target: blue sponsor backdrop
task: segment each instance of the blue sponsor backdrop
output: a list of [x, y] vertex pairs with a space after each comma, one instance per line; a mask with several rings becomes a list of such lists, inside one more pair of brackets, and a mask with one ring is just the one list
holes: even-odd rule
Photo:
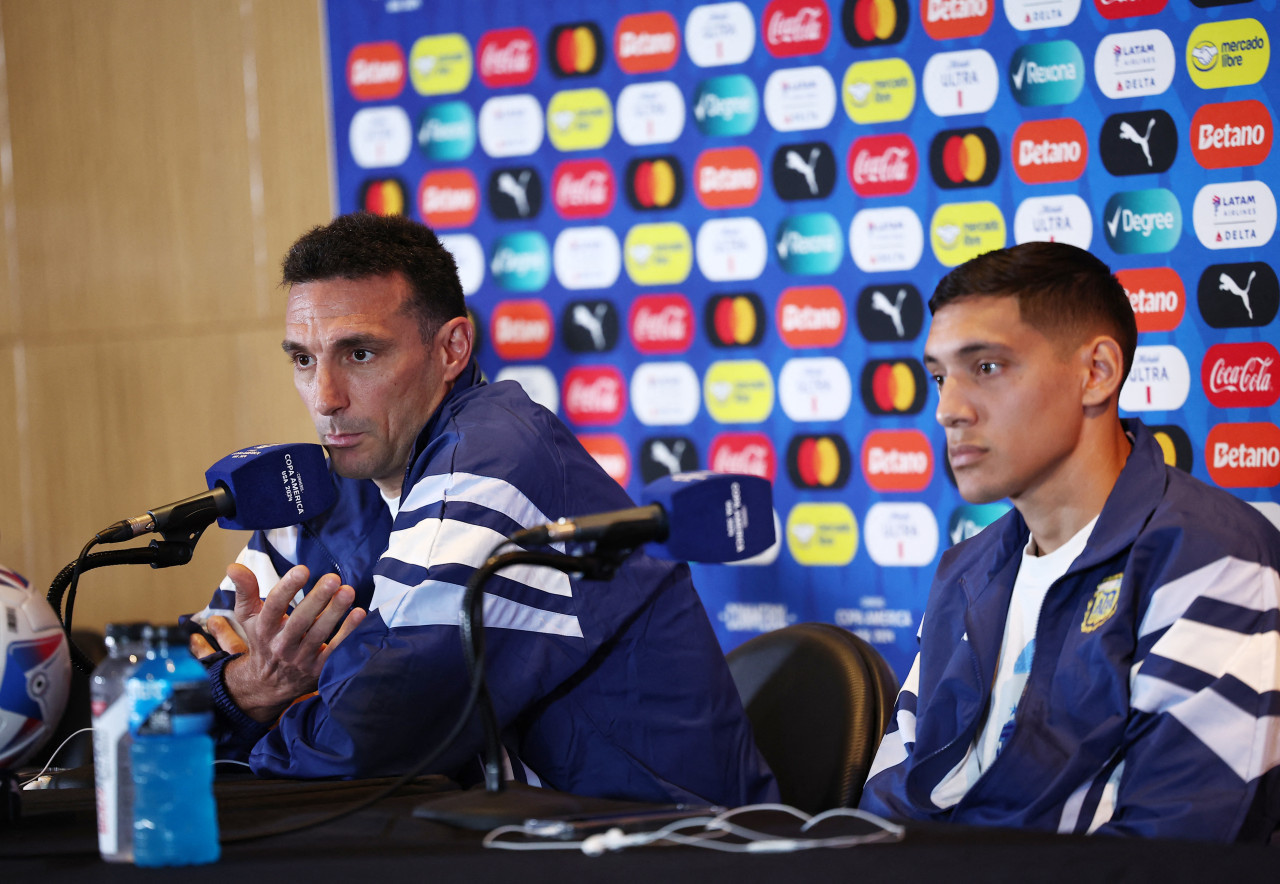
[[[646, 470], [711, 465], [713, 441], [724, 433], [748, 434], [728, 449], [737, 464], [760, 464], [758, 443], [771, 445], [781, 544], [766, 564], [696, 568], [697, 583], [725, 648], [788, 622], [822, 619], [860, 631], [905, 675], [933, 571], [943, 548], [1000, 515], [1003, 505], [965, 507], [945, 473], [943, 440], [917, 362], [927, 330], [919, 305], [970, 242], [984, 248], [1053, 235], [1087, 245], [1117, 270], [1167, 269], [1164, 274], [1126, 277], [1147, 308], [1175, 310], [1140, 336], [1148, 354], [1124, 402], [1150, 424], [1166, 426], [1169, 456], [1206, 482], [1218, 482], [1277, 517], [1277, 469], [1211, 467], [1213, 441], [1280, 452], [1269, 345], [1224, 353], [1262, 389], [1215, 405], [1201, 381], [1202, 365], [1214, 345], [1276, 341], [1272, 195], [1280, 163], [1270, 143], [1280, 79], [1265, 67], [1275, 29], [1275, 0], [1213, 5], [1207, 0], [1083, 0], [1079, 2], [974, 0], [935, 4], [932, 22], [915, 0], [824, 0], [700, 4], [691, 0], [471, 0], [327, 0], [334, 164], [340, 211], [398, 208], [400, 182], [404, 212], [475, 238], [469, 303], [482, 331], [480, 361], [492, 378], [509, 366], [546, 368], [527, 385], [587, 437], [609, 436], [624, 454], [602, 455], [615, 471], [628, 461], [627, 488], [636, 497]], [[652, 425], [690, 411], [689, 405], [632, 401], [616, 418], [576, 417], [564, 402], [566, 373], [574, 367], [617, 369], [626, 385], [640, 366], [655, 363], [664, 394], [700, 397], [692, 421]], [[758, 277], [724, 280], [761, 260], [751, 225], [734, 225], [679, 283], [644, 284], [630, 262], [679, 245], [627, 238], [636, 225], [674, 221], [694, 244], [707, 220], [757, 219], [768, 251]], [[556, 174], [563, 162], [601, 159], [613, 173], [613, 204], [603, 216], [578, 218], [557, 209]], [[697, 162], [705, 150], [744, 146], [758, 158], [758, 195], [732, 197], [735, 169], [722, 170], [724, 187], [699, 197]], [[660, 69], [628, 73], [614, 46], [620, 22], [645, 12], [668, 12], [679, 48], [664, 60], [662, 34], [634, 44]], [[832, 302], [793, 294], [812, 320], [783, 335], [776, 314], [785, 291], [796, 286], [832, 286], [844, 311], [843, 330], [824, 326]], [[1227, 141], [1265, 134], [1264, 145], [1200, 151], [1192, 120], [1203, 105], [1258, 101], [1227, 109]], [[638, 297], [683, 294], [689, 316], [653, 315], [638, 332], [629, 314]], [[504, 132], [484, 105], [501, 96], [525, 96], [522, 131]], [[554, 269], [550, 254], [563, 230], [599, 226], [568, 266]], [[562, 121], [597, 134], [606, 126], [602, 145], [559, 150], [549, 131]], [[1019, 168], [1016, 132], [1034, 120], [1047, 123], [1031, 143], [1048, 163]], [[505, 38], [513, 28], [528, 29], [538, 57], [522, 84], [520, 53]], [[628, 85], [670, 83], [639, 96], [662, 108], [654, 118], [619, 98]], [[577, 302], [604, 321], [594, 337], [569, 326]], [[851, 181], [851, 146], [869, 136], [896, 136], [868, 143], [857, 187]], [[517, 317], [502, 348], [491, 338], [495, 309]], [[482, 77], [485, 36], [508, 55]], [[425, 209], [419, 190], [434, 173], [446, 173]], [[867, 446], [887, 472], [867, 476], [862, 458]], [[656, 130], [680, 133], [669, 143], [635, 144]], [[1087, 143], [1054, 142], [1076, 122]], [[589, 352], [609, 327], [618, 335], [606, 352]], [[567, 289], [570, 268], [597, 289]], [[755, 403], [756, 413], [732, 411], [738, 393]], [[518, 153], [486, 145], [485, 126]], [[627, 264], [611, 275], [615, 237]], [[924, 242], [918, 261], [910, 244], [916, 222]], [[579, 178], [578, 199], [599, 197]], [[744, 13], [754, 31], [742, 44]], [[1034, 18], [1055, 26], [1020, 29]]]

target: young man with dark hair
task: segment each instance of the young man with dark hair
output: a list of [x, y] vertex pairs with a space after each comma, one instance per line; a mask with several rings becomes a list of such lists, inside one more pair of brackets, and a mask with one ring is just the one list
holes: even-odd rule
[[890, 817], [1057, 830], [1227, 841], [1268, 839], [1280, 821], [1280, 535], [1256, 509], [1165, 464], [1160, 447], [1140, 421], [1118, 417], [1118, 397], [1136, 346], [1136, 327], [1125, 292], [1104, 264], [1084, 251], [1061, 243], [1028, 243], [980, 256], [951, 272], [936, 290], [924, 360], [939, 389], [937, 420], [945, 428], [947, 452], [959, 492], [971, 503], [1010, 499], [1013, 512], [943, 555], [920, 626], [920, 648], [863, 793], [861, 807]]

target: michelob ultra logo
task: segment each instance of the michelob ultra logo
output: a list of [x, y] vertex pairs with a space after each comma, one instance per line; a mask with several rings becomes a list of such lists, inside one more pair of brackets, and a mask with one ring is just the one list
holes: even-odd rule
[[779, 398], [785, 414], [794, 422], [817, 421], [841, 421], [847, 415], [852, 399], [852, 383], [843, 360], [832, 357], [790, 358], [780, 371], [778, 381]]
[[1194, 83], [1203, 89], [1256, 84], [1263, 78], [1269, 66], [1270, 50], [1267, 31], [1257, 19], [1247, 18], [1229, 21], [1208, 22], [1197, 26], [1188, 38], [1186, 50], [1187, 69]]
[[603, 65], [603, 36], [598, 26], [593, 22], [579, 22], [559, 25], [552, 28], [548, 37], [547, 53], [552, 71], [558, 77], [576, 77], [597, 74]]
[[673, 67], [679, 55], [680, 47], [680, 37], [677, 23], [670, 13], [663, 11], [627, 15], [618, 23], [614, 37], [614, 51], [619, 67], [628, 74], [661, 72]]
[[1076, 100], [1084, 87], [1086, 76], [1082, 54], [1076, 44], [1066, 39], [1020, 46], [1012, 54], [1008, 74], [1008, 82], [1017, 101], [1024, 106], [1039, 106], [1068, 104]]
[[684, 36], [690, 60], [699, 67], [710, 67], [736, 64], [747, 61], [755, 46], [755, 22], [752, 12], [744, 2], [733, 2], [711, 3], [695, 7], [686, 19]]
[[461, 33], [446, 34], [425, 36], [416, 40], [411, 49], [409, 63], [410, 75], [415, 91], [422, 95], [438, 95], [462, 92], [472, 80], [473, 62], [470, 44]]
[[838, 268], [843, 256], [843, 237], [841, 228], [834, 216], [828, 213], [808, 213], [787, 218], [779, 225], [775, 242], [775, 248], [782, 268], [791, 273], [807, 275], [831, 274]]
[[538, 49], [534, 35], [528, 28], [516, 27], [485, 32], [478, 45], [477, 52], [480, 79], [489, 89], [525, 85], [532, 81], [538, 66]]
[[1203, 388], [1211, 404], [1218, 408], [1241, 407], [1270, 408], [1280, 397], [1280, 355], [1271, 344], [1264, 342], [1217, 344], [1209, 348], [1202, 363], [1201, 379]]
[[1013, 166], [1020, 179], [1027, 183], [1075, 181], [1082, 175], [1088, 159], [1088, 144], [1087, 137], [1081, 124], [1073, 118], [1028, 121], [1019, 126], [1014, 136], [1012, 147]]
[[928, 388], [928, 378], [921, 364], [913, 359], [871, 360], [864, 365], [861, 377], [860, 389], [864, 404], [871, 414], [881, 416], [918, 413], [923, 409]]
[[505, 361], [535, 361], [543, 358], [549, 353], [554, 335], [554, 325], [552, 315], [546, 302], [538, 299], [502, 301], [495, 307], [490, 320], [491, 338], [496, 354]]
[[898, 121], [909, 116], [913, 110], [916, 96], [916, 82], [910, 67], [904, 59], [892, 58], [872, 61], [855, 62], [846, 70], [842, 83], [842, 99], [847, 114], [856, 123], [865, 124]]
[[773, 481], [776, 473], [776, 456], [771, 438], [766, 433], [752, 432], [725, 432], [717, 435], [712, 441], [708, 458], [708, 468], [715, 472], [754, 475]]
[[743, 73], [709, 78], [698, 85], [694, 97], [693, 113], [697, 126], [704, 136], [737, 136], [749, 134], [755, 127], [759, 114], [759, 97], [754, 82]]
[[613, 128], [613, 108], [607, 93], [597, 87], [559, 92], [552, 96], [547, 108], [547, 134], [555, 148], [562, 151], [590, 150], [602, 147], [610, 140]]
[[799, 488], [814, 489], [840, 489], [846, 485], [851, 472], [851, 453], [843, 437], [836, 434], [800, 435], [793, 437], [789, 443], [786, 456], [789, 476], [793, 484]]
[[354, 114], [349, 127], [348, 138], [352, 158], [359, 168], [387, 168], [402, 165], [410, 154], [412, 147], [411, 125], [407, 114], [399, 107], [362, 108]]
[[754, 346], [762, 341], [765, 329], [765, 316], [763, 303], [755, 293], [746, 293], [713, 295], [707, 302], [704, 314], [704, 325], [709, 339], [713, 346], [724, 348]]
[[630, 454], [622, 438], [614, 434], [579, 434], [577, 439], [608, 475], [624, 487], [629, 483], [632, 468]]
[[407, 197], [404, 183], [396, 178], [369, 179], [361, 185], [357, 203], [363, 211], [381, 215], [401, 215], [406, 213]]
[[421, 180], [418, 193], [420, 214], [424, 222], [434, 228], [465, 227], [473, 223], [478, 212], [479, 202], [478, 186], [470, 171], [464, 169], [430, 170]]
[[541, 290], [547, 284], [551, 271], [551, 260], [550, 251], [545, 237], [537, 231], [523, 231], [500, 236], [494, 242], [489, 263], [491, 274], [499, 286], [509, 291], [528, 292]]
[[627, 166], [625, 178], [626, 196], [632, 208], [643, 211], [675, 208], [680, 204], [684, 189], [682, 168], [678, 159], [671, 155], [632, 159]]
[[861, 460], [864, 477], [872, 490], [889, 492], [906, 491], [919, 491], [928, 486], [933, 474], [933, 453], [927, 438], [919, 430], [876, 430], [867, 435], [862, 447]]
[[695, 246], [695, 254], [700, 272], [708, 281], [719, 282], [756, 279], [765, 268], [767, 249], [765, 233], [758, 220], [750, 215], [732, 218], [713, 218], [703, 223], [698, 231]]
[[1176, 247], [1181, 234], [1182, 218], [1180, 206], [1174, 194], [1163, 187], [1112, 194], [1103, 211], [1103, 225], [1106, 239], [1113, 251], [1123, 254], [1145, 254], [1169, 252]]
[[762, 184], [762, 171], [759, 158], [749, 146], [709, 149], [699, 155], [694, 171], [695, 192], [703, 206], [710, 208], [741, 208], [754, 204], [759, 197]]
[[759, 360], [725, 360], [711, 363], [707, 370], [703, 381], [703, 396], [709, 415], [719, 424], [759, 423], [769, 417], [773, 410], [775, 394], [773, 378], [767, 366]]
[[881, 502], [872, 505], [866, 515], [863, 525], [864, 544], [873, 562], [883, 567], [920, 567], [931, 563], [937, 552], [939, 541], [938, 524], [930, 508], [922, 503], [891, 503]]
[[348, 89], [357, 101], [373, 101], [394, 99], [401, 93], [406, 81], [406, 67], [404, 55], [399, 45], [394, 40], [356, 45], [348, 56], [346, 69]]
[[847, 323], [845, 302], [838, 290], [830, 286], [813, 286], [809, 287], [793, 287], [784, 290], [779, 298], [776, 310], [776, 326], [784, 343], [791, 349], [829, 347], [835, 347], [844, 339]]
[[935, 40], [943, 40], [974, 36], [985, 33], [991, 25], [995, 4], [994, 0], [921, 0], [921, 18], [926, 32]]
[[1095, 52], [1094, 73], [1099, 89], [1109, 98], [1120, 99], [1163, 94], [1172, 83], [1176, 67], [1176, 57], [1171, 41], [1164, 31], [1153, 29], [1112, 34], [1100, 41]]
[[842, 5], [841, 22], [846, 40], [854, 49], [900, 42], [904, 38], [910, 19], [910, 12], [906, 0], [847, 0]]
[[773, 57], [791, 57], [817, 53], [825, 49], [830, 36], [831, 26], [830, 13], [824, 0], [771, 0], [763, 12], [761, 25], [766, 48]]
[[1190, 370], [1184, 354], [1176, 347], [1169, 345], [1137, 346], [1130, 372], [1123, 385], [1119, 399], [1120, 408], [1125, 411], [1171, 411], [1182, 407], [1190, 391]]
[[1167, 266], [1141, 269], [1116, 270], [1116, 278], [1125, 289], [1134, 312], [1139, 332], [1171, 331], [1179, 325], [1185, 312], [1185, 288], [1177, 272]]
[[843, 566], [852, 561], [856, 553], [858, 541], [858, 531], [855, 518], [849, 507], [841, 503], [800, 503], [787, 516], [785, 533], [789, 552], [799, 564], [810, 566]]
[[1273, 236], [1277, 221], [1277, 208], [1275, 198], [1267, 184], [1260, 180], [1205, 185], [1198, 193], [1193, 204], [1193, 222], [1198, 239], [1207, 248], [1216, 249], [1252, 248], [1266, 245]]
[[1018, 205], [1014, 218], [1014, 240], [1019, 243], [1031, 241], [1051, 241], [1064, 242], [1087, 250], [1092, 242], [1093, 228], [1091, 210], [1081, 197], [1074, 194], [1062, 194], [1053, 196], [1027, 198]]
[[686, 117], [684, 99], [679, 87], [671, 81], [662, 81], [627, 85], [618, 96], [616, 115], [619, 134], [627, 144], [634, 146], [670, 143], [676, 141], [683, 132]]
[[450, 162], [461, 161], [470, 156], [474, 149], [476, 141], [476, 127], [474, 114], [467, 102], [458, 100], [445, 102], [428, 107], [421, 116], [417, 132], [418, 147], [428, 159]]
[[1205, 458], [1208, 471], [1214, 482], [1223, 487], [1273, 487], [1280, 484], [1280, 428], [1273, 423], [1252, 423], [1218, 424], [1210, 430], [1205, 445]]
[[1191, 127], [1191, 147], [1197, 162], [1205, 168], [1225, 168], [1257, 165], [1267, 158], [1271, 149], [1273, 136], [1273, 121], [1265, 105], [1255, 100], [1240, 101], [1203, 105], [1195, 112]]
[[934, 54], [925, 65], [922, 77], [926, 102], [931, 111], [939, 117], [986, 112], [993, 106], [999, 89], [999, 78], [995, 61], [987, 51], [979, 49]]
[[954, 267], [983, 253], [1004, 247], [1006, 243], [1006, 230], [1004, 218], [996, 204], [988, 201], [946, 204], [936, 210], [930, 225], [930, 240], [935, 257], [945, 266]]
[[977, 127], [970, 129], [944, 130], [934, 137], [930, 147], [930, 168], [934, 181], [940, 188], [951, 189], [986, 186], [994, 181], [1000, 167], [1000, 149], [994, 133], [986, 127]]
[[629, 230], [624, 241], [624, 265], [631, 280], [638, 285], [667, 285], [683, 283], [691, 271], [693, 258], [692, 242], [687, 231], [681, 224], [674, 222], [635, 225]]

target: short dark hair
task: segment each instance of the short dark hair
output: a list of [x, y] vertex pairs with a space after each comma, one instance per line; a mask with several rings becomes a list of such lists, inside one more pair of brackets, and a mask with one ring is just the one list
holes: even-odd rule
[[315, 227], [300, 237], [288, 250], [282, 262], [282, 284], [287, 286], [339, 278], [354, 280], [400, 272], [411, 288], [410, 308], [416, 315], [424, 342], [430, 341], [442, 325], [453, 318], [466, 315], [466, 306], [454, 259], [430, 228], [407, 217], [359, 212], [339, 216], [328, 224]]
[[1086, 250], [1064, 243], [1035, 241], [985, 253], [955, 268], [939, 283], [928, 305], [932, 314], [952, 302], [979, 296], [1013, 297], [1017, 300], [1022, 320], [1050, 338], [1059, 339], [1068, 336], [1077, 341], [1100, 329], [1114, 337], [1122, 350], [1124, 378], [1132, 366], [1137, 340], [1136, 320], [1127, 293], [1106, 264]]

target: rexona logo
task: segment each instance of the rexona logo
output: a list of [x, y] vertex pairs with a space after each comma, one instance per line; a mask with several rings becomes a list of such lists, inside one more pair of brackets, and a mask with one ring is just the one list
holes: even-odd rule
[[588, 150], [603, 147], [610, 139], [613, 129], [613, 109], [607, 93], [597, 87], [559, 92], [552, 96], [547, 108], [547, 132], [552, 143], [558, 150], [565, 151]]
[[945, 266], [956, 266], [980, 254], [1005, 247], [1007, 239], [1005, 221], [997, 205], [987, 201], [978, 202], [945, 204], [937, 208], [930, 225], [930, 239], [935, 257]]
[[1246, 262], [1242, 263], [1210, 265], [1201, 276], [1197, 288], [1198, 308], [1206, 323], [1215, 328], [1258, 327], [1270, 324], [1280, 308], [1280, 282], [1270, 266], [1262, 262]]
[[1019, 204], [1014, 216], [1014, 236], [1017, 243], [1033, 241], [1064, 242], [1087, 250], [1091, 244], [1093, 232], [1093, 222], [1090, 208], [1081, 197], [1073, 194], [1028, 198]]
[[1169, 0], [1094, 0], [1095, 6], [1103, 17], [1111, 20], [1155, 14], [1161, 12], [1166, 6]]
[[833, 215], [826, 213], [808, 213], [784, 219], [779, 225], [775, 240], [775, 249], [781, 265], [787, 272], [806, 275], [819, 275], [832, 273], [838, 268], [843, 256], [843, 238], [840, 226]]
[[744, 146], [706, 150], [698, 156], [694, 171], [695, 193], [705, 208], [740, 208], [752, 205], [759, 199], [762, 183], [762, 171], [759, 159], [751, 148]]
[[617, 105], [617, 124], [620, 135], [627, 144], [634, 146], [670, 143], [676, 141], [683, 131], [686, 117], [684, 98], [678, 86], [670, 81], [626, 85], [619, 95]]
[[1201, 374], [1202, 386], [1211, 404], [1219, 408], [1242, 407], [1270, 408], [1280, 397], [1280, 355], [1271, 344], [1263, 342], [1217, 344], [1209, 348], [1202, 363]]
[[747, 60], [754, 49], [756, 32], [753, 14], [744, 2], [724, 2], [697, 6], [690, 13], [685, 23], [684, 37], [690, 60], [699, 67], [711, 67], [738, 64]]
[[1166, 411], [1180, 409], [1185, 402], [1190, 390], [1190, 371], [1185, 357], [1179, 348], [1169, 345], [1137, 346], [1132, 367], [1121, 391], [1118, 405], [1125, 411]]
[[758, 360], [727, 360], [714, 362], [707, 369], [703, 382], [703, 392], [708, 414], [717, 422], [723, 424], [758, 423], [769, 417], [773, 409], [775, 393], [773, 379], [767, 366]]
[[864, 439], [861, 454], [861, 462], [865, 480], [873, 490], [883, 492], [920, 491], [927, 487], [933, 475], [934, 464], [933, 453], [927, 438], [919, 430], [875, 430]]
[[884, 45], [900, 42], [904, 38], [910, 18], [907, 0], [847, 0], [842, 5], [841, 22], [846, 41], [854, 48]]
[[577, 438], [584, 448], [609, 476], [625, 487], [629, 481], [632, 468], [630, 455], [622, 438], [614, 434], [581, 434]]
[[553, 318], [546, 302], [538, 299], [499, 302], [493, 311], [490, 322], [492, 343], [498, 356], [505, 361], [514, 362], [540, 360], [549, 353], [554, 337]]
[[871, 360], [864, 365], [861, 377], [860, 389], [864, 405], [870, 414], [878, 416], [918, 414], [923, 408], [928, 391], [928, 378], [921, 364], [913, 359]]
[[1259, 423], [1219, 424], [1211, 429], [1206, 440], [1205, 460], [1208, 471], [1214, 482], [1223, 487], [1273, 487], [1280, 483], [1280, 429], [1274, 423]]
[[673, 436], [646, 437], [640, 444], [639, 451], [642, 481], [646, 483], [678, 473], [695, 471], [699, 469], [699, 455], [695, 443], [687, 437]]
[[536, 169], [530, 166], [496, 168], [490, 175], [487, 191], [489, 207], [495, 217], [501, 220], [522, 220], [536, 217], [541, 210], [543, 198], [543, 190], [541, 178]]
[[670, 13], [660, 11], [627, 15], [618, 23], [614, 36], [614, 50], [618, 65], [625, 72], [631, 74], [662, 72], [673, 67], [680, 53], [680, 37], [677, 23]]
[[856, 521], [852, 511], [843, 503], [801, 503], [794, 507], [787, 516], [785, 532], [788, 550], [797, 563], [808, 566], [846, 566], [853, 560], [857, 550], [858, 532]]
[[850, 250], [856, 265], [865, 272], [884, 272], [915, 269], [923, 253], [923, 228], [917, 215], [910, 207], [901, 206], [881, 209], [863, 209], [856, 213], [851, 222], [849, 234]]
[[1263, 181], [1255, 180], [1206, 185], [1198, 192], [1193, 205], [1193, 222], [1197, 236], [1203, 246], [1212, 249], [1254, 248], [1266, 245], [1274, 235], [1277, 219], [1277, 208], [1273, 193]]
[[776, 310], [776, 325], [783, 342], [792, 349], [831, 347], [837, 346], [844, 338], [847, 322], [845, 302], [839, 291], [832, 286], [790, 287], [780, 295]]
[[1180, 206], [1174, 194], [1163, 187], [1116, 193], [1108, 199], [1103, 212], [1104, 231], [1108, 244], [1115, 252], [1123, 254], [1144, 254], [1169, 252], [1176, 247], [1181, 234], [1182, 218]]
[[772, 482], [776, 474], [776, 456], [772, 440], [767, 434], [756, 432], [724, 432], [713, 438], [708, 457], [708, 468], [716, 472], [759, 476]]
[[779, 397], [785, 414], [793, 421], [840, 421], [847, 415], [852, 399], [852, 383], [843, 361], [833, 357], [794, 358], [787, 361], [780, 372], [778, 381]]
[[682, 166], [677, 158], [671, 155], [632, 159], [627, 166], [625, 179], [627, 200], [633, 209], [644, 211], [677, 208], [682, 200], [684, 189]]
[[796, 487], [804, 489], [840, 489], [846, 485], [851, 472], [851, 453], [843, 437], [835, 434], [820, 435], [797, 435], [789, 441], [786, 457], [789, 477]]
[[351, 155], [358, 167], [366, 169], [395, 167], [403, 164], [410, 154], [412, 143], [411, 126], [407, 114], [399, 107], [363, 108], [354, 114], [349, 127], [348, 138]]
[[421, 36], [411, 47], [409, 62], [410, 77], [416, 92], [426, 96], [458, 93], [463, 91], [471, 81], [473, 70], [473, 62], [470, 44], [461, 33]]
[[604, 40], [600, 28], [593, 22], [579, 22], [557, 25], [551, 29], [547, 42], [547, 54], [552, 72], [560, 78], [594, 75], [599, 72], [603, 64], [603, 52]]
[[1161, 173], [1168, 170], [1176, 157], [1178, 148], [1178, 130], [1172, 117], [1164, 110], [1152, 109], [1115, 114], [1106, 119], [1099, 135], [1099, 149], [1105, 168], [1113, 175], [1121, 176], [1140, 174]]
[[651, 362], [639, 364], [632, 375], [630, 390], [632, 410], [640, 423], [646, 426], [684, 426], [696, 418], [700, 407], [699, 384], [697, 374], [689, 364], [684, 362]]
[[939, 549], [939, 535], [937, 521], [928, 506], [922, 503], [875, 503], [868, 511], [863, 524], [864, 543], [873, 562], [883, 567], [918, 567], [930, 564]]
[[977, 49], [934, 54], [926, 63], [922, 76], [926, 102], [930, 110], [938, 116], [984, 113], [992, 107], [999, 90], [999, 77], [994, 60], [988, 51]]
[[1170, 38], [1162, 30], [1145, 30], [1108, 35], [1100, 41], [1095, 52], [1094, 67], [1095, 78], [1101, 92], [1109, 98], [1120, 99], [1163, 94], [1172, 83], [1176, 65], [1176, 58]]
[[807, 142], [779, 147], [774, 153], [771, 169], [774, 188], [780, 198], [786, 201], [796, 201], [814, 199], [824, 199], [832, 193], [836, 179], [836, 163], [834, 154], [829, 146], [822, 142]]
[[915, 184], [918, 172], [918, 158], [913, 141], [903, 133], [862, 137], [854, 141], [850, 148], [847, 163], [848, 176], [855, 192], [862, 197], [904, 194], [911, 190]]
[[786, 132], [825, 128], [834, 117], [837, 101], [835, 83], [825, 67], [812, 66], [780, 70], [772, 73], [766, 82], [764, 93], [765, 114], [770, 124], [776, 131]]
[[858, 296], [856, 310], [858, 325], [864, 339], [870, 342], [908, 341], [916, 339], [922, 330], [924, 315], [923, 299], [914, 284], [905, 282], [865, 286]]
[[691, 271], [693, 257], [691, 240], [686, 229], [677, 222], [636, 225], [628, 231], [624, 244], [624, 265], [630, 279], [638, 285], [663, 285], [683, 283]]
[[936, 135], [930, 145], [930, 167], [933, 180], [941, 189], [952, 189], [987, 186], [994, 181], [1000, 167], [1000, 149], [995, 135], [985, 126], [969, 129], [945, 130]]
[[400, 46], [393, 41], [360, 44], [353, 48], [347, 59], [346, 73], [348, 89], [357, 101], [372, 101], [393, 99], [400, 95], [406, 82], [406, 62]]
[[1115, 275], [1125, 289], [1134, 312], [1139, 332], [1171, 331], [1179, 325], [1185, 312], [1185, 289], [1180, 276], [1173, 269], [1165, 267], [1118, 270]]
[[766, 48], [773, 57], [791, 57], [817, 53], [825, 49], [830, 37], [831, 28], [830, 13], [824, 0], [771, 0], [764, 10], [761, 23]]
[[554, 268], [558, 283], [568, 290], [599, 289], [610, 288], [616, 282], [621, 270], [621, 255], [617, 236], [610, 227], [598, 226], [565, 228], [557, 235], [553, 252]]
[[1271, 149], [1273, 136], [1273, 121], [1265, 105], [1255, 99], [1217, 104], [1202, 105], [1194, 115], [1191, 128], [1191, 148], [1196, 159], [1204, 168], [1225, 168], [1257, 165], [1267, 158]]
[[749, 134], [755, 127], [759, 114], [759, 99], [754, 82], [747, 75], [737, 74], [709, 78], [698, 85], [694, 97], [693, 113], [697, 126], [703, 135], [714, 136], [737, 136]]
[[695, 250], [699, 271], [710, 281], [717, 282], [751, 280], [760, 276], [764, 269], [768, 250], [764, 231], [756, 217], [745, 216], [735, 218], [713, 219], [704, 222], [697, 234]]
[[1023, 106], [1040, 106], [1069, 104], [1077, 99], [1083, 89], [1086, 76], [1082, 54], [1076, 44], [1066, 39], [1019, 46], [1012, 55], [1008, 71], [1008, 82], [1016, 100]]
[[1189, 437], [1184, 429], [1175, 425], [1152, 425], [1148, 427], [1161, 450], [1164, 461], [1167, 465], [1172, 466], [1190, 474], [1193, 466], [1193, 452]]
[[721, 294], [712, 296], [706, 303], [704, 315], [704, 326], [711, 344], [716, 347], [725, 348], [755, 346], [763, 340], [765, 325], [763, 303], [755, 293], [746, 292], [737, 294]]
[[418, 147], [428, 159], [449, 162], [465, 160], [473, 152], [476, 141], [476, 129], [475, 118], [469, 104], [463, 101], [450, 101], [428, 107], [421, 116], [417, 132]]
[[902, 58], [855, 62], [847, 69], [842, 82], [842, 99], [847, 115], [855, 122], [862, 124], [899, 121], [909, 116], [914, 108], [916, 93], [916, 82], [911, 68]]
[[407, 203], [407, 191], [404, 183], [398, 178], [369, 179], [361, 184], [357, 203], [363, 211], [381, 215], [404, 215]]
[[585, 426], [613, 425], [620, 421], [627, 407], [625, 383], [618, 369], [612, 366], [574, 366], [566, 372], [562, 387], [562, 399], [566, 416], [570, 422]]
[[1019, 178], [1026, 183], [1039, 183], [1073, 181], [1082, 175], [1088, 159], [1088, 142], [1083, 127], [1073, 118], [1028, 121], [1019, 126], [1015, 133], [1012, 148], [1013, 167]]
[[569, 351], [575, 353], [599, 353], [613, 350], [619, 338], [619, 319], [617, 309], [610, 300], [582, 300], [570, 302], [563, 311], [560, 324], [562, 340]]
[[490, 273], [499, 286], [508, 291], [527, 292], [541, 290], [546, 284], [551, 274], [551, 257], [545, 237], [537, 231], [522, 231], [498, 237], [494, 242], [489, 263]]
[[991, 24], [994, 12], [994, 0], [924, 0], [921, 4], [921, 19], [927, 33], [935, 40], [943, 40], [980, 35], [987, 31]]
[[1187, 69], [1196, 85], [1203, 89], [1255, 84], [1262, 79], [1269, 66], [1270, 50], [1267, 31], [1258, 20], [1249, 18], [1236, 20], [1204, 23], [1194, 29], [1188, 39], [1186, 50]]
[[480, 80], [489, 88], [497, 88], [526, 85], [533, 80], [538, 64], [538, 50], [535, 37], [529, 29], [520, 27], [489, 31], [484, 34], [479, 42], [477, 50]]
[[429, 171], [421, 180], [418, 191], [419, 210], [422, 220], [433, 228], [465, 227], [473, 223], [478, 212], [479, 200], [477, 183], [471, 173], [465, 169]]
[[486, 100], [481, 108], [478, 125], [481, 146], [487, 155], [494, 158], [524, 156], [534, 153], [541, 144], [545, 131], [542, 109], [536, 98], [531, 95], [497, 96]]
[[563, 162], [557, 167], [553, 175], [552, 185], [553, 203], [558, 214], [567, 219], [594, 218], [604, 217], [612, 211], [616, 198], [616, 184], [612, 167], [603, 159], [596, 158], [584, 160], [571, 160]]
[[641, 295], [632, 304], [628, 321], [631, 339], [636, 349], [643, 355], [681, 353], [689, 350], [694, 334], [694, 321], [692, 308], [687, 298], [681, 294]]

